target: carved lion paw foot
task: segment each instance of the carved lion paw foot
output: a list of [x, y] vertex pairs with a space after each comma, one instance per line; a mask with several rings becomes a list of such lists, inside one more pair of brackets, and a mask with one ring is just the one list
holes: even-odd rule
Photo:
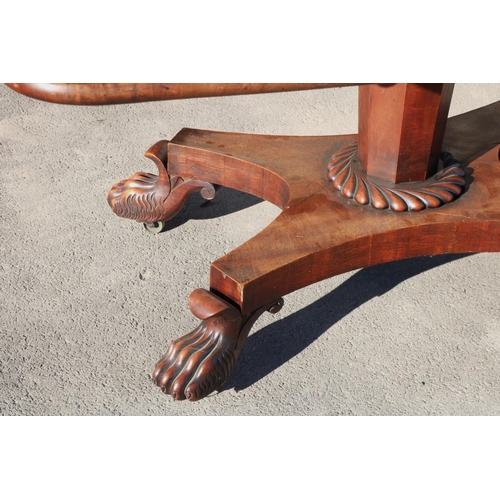
[[164, 393], [171, 395], [174, 399], [196, 401], [221, 388], [230, 376], [251, 327], [257, 318], [266, 310], [273, 313], [278, 311], [282, 305], [282, 299], [270, 306], [265, 306], [244, 317], [241, 315], [240, 311], [217, 296], [203, 289], [197, 289], [190, 295], [189, 306], [194, 315], [203, 321], [193, 332], [171, 342], [166, 353], [156, 365], [153, 375], [154, 383], [160, 387]]
[[188, 399], [192, 401], [199, 400], [222, 386], [228, 378], [235, 364], [237, 357], [236, 352], [237, 342], [243, 317], [237, 309], [206, 290], [198, 289], [192, 293], [189, 302], [190, 309], [198, 318], [203, 320], [199, 326], [190, 333], [172, 342], [163, 358], [157, 363], [153, 376], [154, 382], [161, 388], [164, 393], [171, 394], [173, 398], [177, 400]]
[[158, 362], [153, 377], [156, 384], [160, 386], [164, 393], [171, 394], [174, 399], [179, 400], [187, 399], [194, 401], [201, 399], [222, 386], [228, 378], [236, 361], [234, 342], [229, 341], [221, 331], [211, 329], [206, 323], [202, 322], [199, 327], [189, 334], [172, 342], [165, 356]]

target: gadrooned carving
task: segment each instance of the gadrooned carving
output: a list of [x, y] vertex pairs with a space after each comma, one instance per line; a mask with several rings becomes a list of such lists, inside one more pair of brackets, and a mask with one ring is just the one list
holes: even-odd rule
[[412, 211], [419, 211], [429, 208], [435, 208], [452, 201], [462, 194], [465, 184], [465, 172], [450, 153], [442, 153], [441, 158], [444, 168], [434, 176], [425, 181], [400, 184], [388, 187], [381, 184], [368, 177], [366, 173], [356, 168], [353, 161], [358, 149], [357, 143], [351, 143], [342, 148], [332, 156], [328, 166], [328, 178], [333, 182], [333, 186], [345, 197], [353, 200], [362, 205], [370, 205], [374, 208], [382, 210], [389, 209], [397, 212]]
[[121, 217], [132, 219], [144, 223], [149, 223], [169, 220], [179, 212], [190, 194], [197, 191], [207, 200], [214, 199], [216, 192], [215, 186], [208, 182], [198, 180], [184, 179], [178, 176], [170, 176], [167, 169], [167, 161], [168, 141], [159, 141], [146, 152], [145, 156], [153, 160], [158, 169], [159, 175], [150, 173], [138, 172], [130, 177], [115, 184], [107, 195], [108, 202], [115, 214]]
[[153, 375], [153, 380], [166, 394], [170, 394], [174, 399], [196, 401], [221, 388], [230, 376], [251, 328], [258, 317], [266, 311], [273, 313], [279, 312], [283, 304], [282, 298], [243, 317], [239, 310], [214, 294], [203, 289], [195, 289], [189, 298], [189, 306], [193, 314], [202, 321], [198, 327], [190, 333], [171, 342], [166, 353], [156, 365]]

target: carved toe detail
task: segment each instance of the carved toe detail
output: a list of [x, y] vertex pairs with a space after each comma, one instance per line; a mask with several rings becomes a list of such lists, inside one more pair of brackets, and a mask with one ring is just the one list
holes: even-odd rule
[[166, 354], [157, 364], [153, 376], [155, 383], [161, 387], [164, 393], [171, 394], [173, 398], [178, 400], [187, 399], [195, 401], [204, 397], [223, 385], [228, 378], [236, 362], [235, 351], [235, 345], [218, 330], [210, 328], [209, 322], [202, 322], [193, 332], [172, 342]]
[[257, 318], [266, 310], [275, 313], [280, 309], [283, 303], [282, 299], [270, 305], [260, 308], [247, 316], [243, 317], [238, 309], [212, 293], [202, 289], [197, 289], [190, 295], [189, 304], [191, 310], [202, 322], [197, 328], [188, 334], [175, 340], [170, 344], [166, 353], [156, 365], [153, 375], [153, 380], [166, 394], [170, 394], [174, 399], [196, 401], [221, 388], [230, 376], [251, 327]]
[[184, 179], [178, 176], [170, 176], [167, 169], [168, 141], [159, 141], [146, 152], [145, 156], [153, 160], [157, 167], [159, 174], [139, 172], [126, 179], [115, 184], [107, 195], [108, 202], [111, 208], [118, 216], [135, 220], [144, 223], [149, 223], [169, 220], [179, 212], [190, 194], [198, 190], [205, 199], [213, 199], [216, 193], [215, 186], [210, 183], [198, 180]]

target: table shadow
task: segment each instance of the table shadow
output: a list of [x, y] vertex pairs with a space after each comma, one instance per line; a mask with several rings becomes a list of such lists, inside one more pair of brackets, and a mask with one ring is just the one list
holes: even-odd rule
[[225, 187], [221, 187], [217, 192], [215, 198], [209, 201], [203, 199], [199, 193], [194, 194], [188, 198], [180, 213], [170, 220], [166, 221], [164, 230], [162, 232], [167, 232], [184, 224], [190, 220], [208, 220], [228, 215], [232, 213], [240, 211], [262, 202], [263, 200], [250, 194], [238, 191]]
[[452, 117], [448, 119], [442, 149], [451, 153], [457, 160], [466, 165], [487, 152], [500, 143], [500, 100], [493, 103], [459, 115]]
[[[381, 264], [360, 270], [335, 289], [306, 307], [288, 316], [257, 331], [248, 338], [236, 367], [223, 390], [227, 390], [233, 388], [237, 391], [244, 390], [269, 374], [304, 350], [330, 328], [360, 306], [377, 296], [383, 295], [404, 281], [434, 268], [462, 258], [472, 254], [448, 254], [431, 257], [427, 256]], [[286, 297], [284, 307], [286, 311]]]

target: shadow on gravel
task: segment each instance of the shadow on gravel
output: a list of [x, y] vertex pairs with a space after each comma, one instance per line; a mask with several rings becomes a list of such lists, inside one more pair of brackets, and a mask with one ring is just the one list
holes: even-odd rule
[[[422, 257], [383, 264], [360, 270], [335, 289], [303, 309], [250, 335], [234, 370], [223, 390], [234, 388], [237, 391], [243, 390], [266, 376], [304, 350], [336, 323], [360, 306], [373, 298], [384, 294], [404, 281], [439, 266], [465, 257], [472, 254], [455, 254], [430, 257]], [[286, 311], [286, 297], [285, 299], [284, 311]]]
[[471, 162], [487, 152], [500, 143], [500, 100], [493, 103], [453, 117], [448, 119], [443, 144], [443, 150], [448, 151], [458, 160], [465, 165]]
[[216, 194], [215, 198], [210, 201], [205, 200], [198, 192], [189, 197], [181, 212], [172, 219], [166, 222], [165, 227], [162, 233], [166, 232], [182, 225], [190, 220], [207, 220], [220, 217], [243, 210], [262, 202], [263, 200], [252, 195], [234, 190], [226, 187], [221, 187]]

